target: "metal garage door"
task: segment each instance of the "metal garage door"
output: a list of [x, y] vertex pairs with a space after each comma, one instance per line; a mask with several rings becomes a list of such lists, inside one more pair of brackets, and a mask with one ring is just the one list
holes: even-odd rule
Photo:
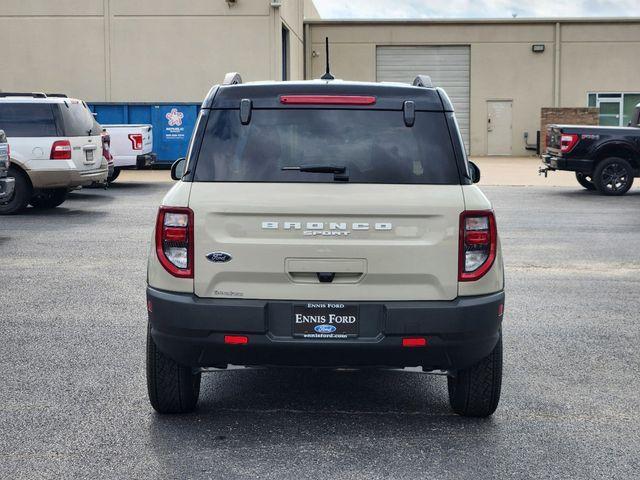
[[417, 74], [430, 75], [434, 85], [444, 88], [454, 104], [457, 118], [467, 150], [469, 152], [469, 116], [470, 78], [470, 46], [377, 46], [377, 81], [406, 82], [411, 83]]

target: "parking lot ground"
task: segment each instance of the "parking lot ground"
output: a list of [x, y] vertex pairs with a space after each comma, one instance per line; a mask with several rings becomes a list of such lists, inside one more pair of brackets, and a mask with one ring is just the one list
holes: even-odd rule
[[271, 478], [275, 479], [428, 478], [449, 479], [638, 478], [640, 470], [640, 325], [640, 190], [618, 198], [602, 197], [577, 187], [488, 186], [483, 189], [495, 204], [506, 264], [507, 300], [504, 325], [505, 369], [502, 400], [494, 417], [480, 421], [453, 416], [447, 405], [444, 377], [389, 371], [262, 370], [213, 372], [204, 377], [199, 411], [190, 415], [158, 416], [147, 402], [144, 369], [145, 313], [145, 264], [156, 208], [170, 184], [160, 178], [150, 181], [139, 172], [128, 172], [108, 190], [81, 190], [56, 210], [0, 218], [0, 479], [50, 478]]

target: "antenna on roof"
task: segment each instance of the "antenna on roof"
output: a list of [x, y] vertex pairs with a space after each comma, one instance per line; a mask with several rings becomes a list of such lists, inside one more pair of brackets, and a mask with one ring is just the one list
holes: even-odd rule
[[325, 74], [320, 78], [323, 80], [333, 80], [336, 78], [330, 73], [329, 54], [329, 44], [328, 37], [325, 37], [326, 60], [326, 70]]

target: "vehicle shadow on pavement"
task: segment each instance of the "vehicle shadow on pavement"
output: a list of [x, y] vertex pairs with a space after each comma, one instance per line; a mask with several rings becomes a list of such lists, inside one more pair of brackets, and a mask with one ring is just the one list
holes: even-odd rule
[[200, 412], [221, 410], [255, 412], [281, 410], [296, 413], [342, 412], [347, 413], [415, 413], [436, 414], [449, 413], [446, 397], [446, 379], [442, 376], [387, 370], [366, 369], [360, 370], [347, 369], [343, 370], [290, 368], [254, 370], [234, 370], [213, 372], [203, 375]]
[[[181, 415], [152, 415], [147, 438], [164, 473], [171, 476], [172, 471], [178, 477], [188, 471], [192, 460], [198, 459], [209, 474], [229, 473], [229, 460], [261, 464], [307, 457], [308, 449], [347, 449], [346, 455], [373, 455], [370, 439], [386, 438], [393, 443], [413, 444], [417, 438], [423, 446], [426, 438], [432, 438], [432, 448], [438, 449], [441, 442], [451, 445], [466, 438], [469, 433], [488, 437], [499, 426], [493, 419], [470, 419], [457, 416], [449, 409], [445, 377], [440, 376], [393, 371], [359, 370], [269, 369], [213, 372], [203, 376], [200, 405], [196, 413]], [[221, 454], [220, 462], [212, 460]], [[212, 459], [203, 464], [202, 458]]]
[[626, 199], [631, 197], [640, 198], [640, 189], [633, 188], [624, 195], [620, 196], [610, 196], [602, 195], [595, 191], [591, 191], [584, 189], [576, 189], [552, 188], [545, 191], [545, 195], [557, 197], [564, 197], [573, 199], [580, 198], [590, 198], [597, 199], [601, 201], [623, 201]]
[[152, 189], [165, 188], [168, 190], [174, 184], [168, 182], [162, 183], [154, 182], [126, 182], [120, 183], [116, 182], [109, 185], [107, 191], [114, 190], [148, 190]]
[[[66, 202], [70, 201], [85, 200], [93, 201], [97, 200], [109, 202], [114, 200], [113, 196], [108, 195], [107, 191], [103, 190], [100, 190], [89, 193], [89, 192], [71, 192], [67, 198]], [[61, 207], [64, 208], [64, 202]]]
[[64, 205], [51, 209], [38, 209], [29, 207], [20, 212], [19, 216], [24, 216], [34, 218], [43, 217], [41, 218], [62, 217], [67, 217], [71, 216], [76, 217], [84, 217], [89, 218], [92, 220], [97, 220], [108, 215], [108, 212], [100, 210], [87, 210], [80, 208], [69, 208], [65, 207], [66, 201]]

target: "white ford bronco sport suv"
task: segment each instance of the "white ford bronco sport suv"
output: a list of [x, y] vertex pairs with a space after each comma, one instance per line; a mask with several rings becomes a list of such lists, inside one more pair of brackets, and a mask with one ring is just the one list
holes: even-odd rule
[[0, 92], [0, 129], [5, 131], [10, 146], [11, 158], [9, 176], [15, 178], [14, 192], [8, 199], [0, 200], [0, 214], [10, 214], [19, 212], [29, 204], [37, 208], [54, 208], [66, 200], [69, 190], [82, 186], [106, 182], [108, 171], [107, 159], [103, 155], [102, 130], [83, 101], [57, 94]]
[[418, 367], [425, 371], [447, 373], [451, 408], [460, 415], [485, 417], [494, 413], [499, 400], [502, 370], [503, 263], [492, 205], [474, 184], [480, 173], [467, 159], [451, 102], [443, 90], [432, 87], [429, 77], [417, 77], [414, 85], [331, 81], [242, 83], [236, 74], [212, 89], [204, 101], [186, 158], [175, 162], [171, 175], [180, 181], [167, 193], [159, 210], [148, 265], [147, 383], [151, 404], [159, 413], [188, 412], [197, 405], [202, 370], [230, 366], [369, 367], [397, 368]]

